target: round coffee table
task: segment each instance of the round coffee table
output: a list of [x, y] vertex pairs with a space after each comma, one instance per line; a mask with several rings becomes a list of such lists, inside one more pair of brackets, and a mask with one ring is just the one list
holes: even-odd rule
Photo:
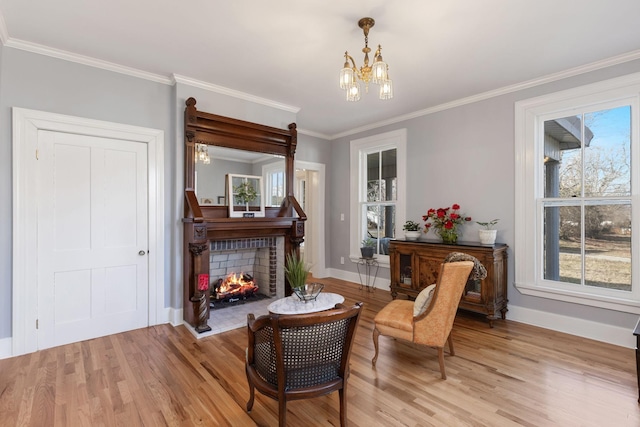
[[279, 314], [304, 314], [322, 311], [334, 308], [335, 305], [344, 302], [344, 297], [338, 294], [325, 292], [321, 292], [315, 300], [304, 302], [300, 300], [297, 296], [293, 295], [277, 300], [268, 305], [268, 309], [270, 313]]

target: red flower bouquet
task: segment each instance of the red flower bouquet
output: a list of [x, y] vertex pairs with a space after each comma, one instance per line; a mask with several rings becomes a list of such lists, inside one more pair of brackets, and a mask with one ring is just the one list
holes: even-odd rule
[[472, 220], [472, 218], [459, 213], [460, 207], [458, 204], [454, 204], [450, 207], [434, 209], [429, 209], [426, 215], [421, 218], [425, 221], [425, 227], [424, 232], [426, 233], [431, 229], [442, 238], [444, 243], [448, 243], [453, 244], [457, 242], [457, 238], [462, 234], [458, 227], [464, 223]]

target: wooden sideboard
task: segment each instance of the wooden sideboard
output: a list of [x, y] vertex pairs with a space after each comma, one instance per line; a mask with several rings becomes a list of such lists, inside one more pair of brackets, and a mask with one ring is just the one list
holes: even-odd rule
[[393, 240], [389, 244], [390, 266], [390, 286], [391, 294], [394, 299], [400, 294], [404, 294], [414, 300], [421, 290], [431, 284], [436, 283], [442, 261], [450, 252], [462, 252], [475, 257], [484, 265], [487, 271], [487, 276], [484, 280], [478, 281], [470, 279], [466, 286], [458, 308], [486, 315], [491, 327], [499, 314], [503, 320], [507, 311], [507, 244], [482, 245], [472, 242], [466, 243], [462, 242], [454, 245], [432, 242]]

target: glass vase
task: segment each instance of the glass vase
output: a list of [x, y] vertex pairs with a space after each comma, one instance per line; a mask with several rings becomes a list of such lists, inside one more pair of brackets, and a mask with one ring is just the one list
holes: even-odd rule
[[455, 244], [457, 243], [458, 235], [457, 230], [453, 229], [441, 229], [438, 234], [439, 234], [442, 239], [443, 243], [448, 244]]

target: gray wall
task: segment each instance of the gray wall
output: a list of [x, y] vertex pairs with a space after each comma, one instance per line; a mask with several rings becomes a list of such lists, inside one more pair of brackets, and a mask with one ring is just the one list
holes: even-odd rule
[[[165, 132], [165, 300], [168, 307], [180, 308], [182, 304], [181, 286], [183, 190], [183, 113], [186, 99], [191, 96], [197, 98], [199, 110], [282, 128], [297, 120], [294, 113], [215, 93], [179, 83], [169, 86], [2, 46], [0, 50], [0, 338], [11, 337], [12, 233], [11, 106], [160, 129]], [[326, 256], [328, 268], [356, 271], [351, 264], [340, 265], [340, 256], [348, 257], [349, 215], [349, 192], [344, 189], [349, 180], [349, 140], [406, 127], [408, 134], [408, 218], [419, 221], [428, 208], [460, 203], [465, 213], [477, 219], [500, 218], [498, 240], [514, 246], [514, 102], [520, 100], [630, 73], [640, 71], [640, 61], [635, 61], [444, 111], [342, 138], [330, 142], [300, 133], [297, 159], [326, 164]], [[619, 326], [632, 328], [637, 317], [633, 315], [521, 295], [513, 286], [514, 259], [510, 250], [509, 271], [509, 299], [513, 305]], [[475, 227], [467, 227], [468, 240], [475, 239]], [[339, 221], [340, 213], [345, 213], [345, 221]], [[304, 122], [297, 125], [304, 130]]]
[[[407, 128], [407, 156], [408, 194], [407, 218], [420, 221], [427, 209], [449, 206], [454, 203], [460, 204], [463, 212], [477, 220], [501, 219], [498, 225], [498, 241], [509, 244], [508, 283], [508, 297], [512, 305], [633, 329], [637, 319], [636, 315], [523, 295], [513, 286], [515, 261], [513, 256], [515, 203], [514, 184], [515, 174], [514, 161], [514, 103], [517, 101], [631, 73], [640, 71], [639, 60], [493, 98], [345, 137], [332, 141], [330, 207], [330, 248], [327, 253], [331, 268], [356, 272], [351, 263], [340, 265], [339, 260], [341, 256], [347, 257], [349, 253], [349, 223], [336, 221], [342, 211], [349, 218], [349, 193], [344, 191], [344, 182], [349, 182], [349, 141], [401, 128]], [[465, 225], [464, 240], [478, 241], [476, 230], [478, 225]], [[379, 276], [388, 278], [388, 268]]]
[[[173, 145], [170, 108], [171, 87], [149, 81], [15, 49], [3, 47], [0, 68], [0, 181], [0, 253], [0, 338], [9, 337], [12, 333], [11, 319], [12, 285], [12, 119], [11, 107], [18, 107], [164, 130], [166, 147]], [[175, 159], [167, 155], [165, 169], [170, 168]], [[175, 243], [167, 235], [166, 252]], [[167, 192], [165, 200], [172, 200]], [[165, 208], [165, 216], [170, 213]]]

